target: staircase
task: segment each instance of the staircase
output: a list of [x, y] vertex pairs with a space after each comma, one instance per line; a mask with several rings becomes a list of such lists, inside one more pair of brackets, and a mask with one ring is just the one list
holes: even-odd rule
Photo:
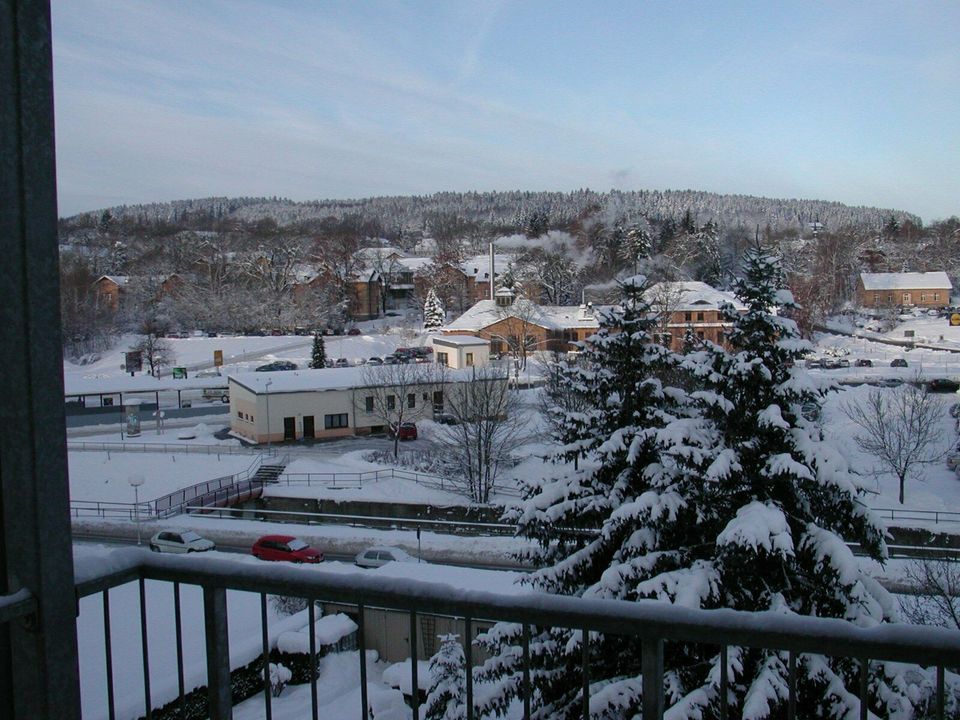
[[279, 477], [285, 469], [287, 463], [286, 459], [279, 459], [269, 464], [262, 464], [251, 479], [251, 483], [256, 484], [258, 483], [264, 485], [277, 483]]

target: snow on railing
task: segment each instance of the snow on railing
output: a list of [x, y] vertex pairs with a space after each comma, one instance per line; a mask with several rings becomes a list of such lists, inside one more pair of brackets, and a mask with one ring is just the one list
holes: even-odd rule
[[102, 442], [68, 441], [67, 446], [68, 451], [89, 452], [120, 452], [178, 454], [233, 455], [251, 455], [255, 454], [276, 455], [276, 449], [268, 449], [238, 445], [206, 445], [182, 443], [141, 443], [119, 442], [110, 443]]

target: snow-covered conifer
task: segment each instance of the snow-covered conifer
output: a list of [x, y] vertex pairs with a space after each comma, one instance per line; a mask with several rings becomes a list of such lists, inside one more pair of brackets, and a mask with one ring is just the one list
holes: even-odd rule
[[[585, 347], [581, 365], [562, 369], [587, 402], [587, 408], [571, 414], [558, 435], [563, 460], [580, 459], [580, 469], [539, 483], [513, 515], [522, 535], [538, 541], [541, 567], [529, 579], [539, 590], [585, 597], [627, 600], [654, 599], [691, 608], [722, 608], [841, 618], [865, 627], [896, 619], [894, 604], [878, 584], [862, 575], [847, 543], [856, 542], [876, 559], [885, 557], [883, 528], [861, 501], [858, 487], [842, 455], [825, 440], [822, 429], [803, 418], [802, 405], [819, 401], [822, 392], [794, 362], [809, 348], [787, 315], [793, 298], [782, 288], [778, 261], [759, 246], [748, 251], [735, 291], [747, 310], [727, 309], [729, 350], [706, 343], [684, 357], [689, 395], [654, 380], [658, 367], [673, 366], [673, 355], [650, 342], [642, 313], [634, 318], [629, 293], [618, 318], [607, 319]], [[555, 628], [534, 630], [530, 646], [534, 700], [540, 718], [578, 715], [581, 631]], [[764, 718], [784, 715], [788, 685], [786, 652], [729, 647], [727, 717]], [[591, 714], [601, 717], [633, 717], [641, 707], [640, 648], [636, 640], [590, 633]], [[674, 719], [720, 717], [718, 649], [670, 642], [664, 657], [668, 714]], [[859, 715], [858, 665], [847, 660], [801, 654], [796, 662], [800, 717], [845, 718]], [[930, 711], [933, 682], [926, 670], [887, 663], [870, 665], [871, 712], [880, 717], [921, 717]], [[499, 686], [484, 708], [502, 713], [520, 692], [520, 625], [498, 624], [483, 639], [492, 656], [484, 666], [484, 675]]]
[[310, 367], [314, 369], [320, 369], [325, 367], [326, 359], [325, 344], [322, 336], [318, 331], [314, 335]]
[[438, 651], [430, 660], [431, 685], [426, 701], [425, 716], [427, 720], [460, 720], [466, 717], [465, 680], [465, 656], [457, 634], [447, 634], [440, 636], [441, 645]]
[[425, 302], [423, 311], [424, 317], [424, 330], [432, 330], [441, 327], [445, 321], [445, 311], [441, 302], [434, 289], [432, 287], [428, 292]]

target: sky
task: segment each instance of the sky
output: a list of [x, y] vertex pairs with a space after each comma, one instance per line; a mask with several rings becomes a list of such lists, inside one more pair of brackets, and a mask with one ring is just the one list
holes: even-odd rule
[[960, 213], [960, 2], [589, 2], [560, 0], [315, 2], [52, 0], [53, 46], [60, 215], [110, 206], [212, 196], [278, 196], [301, 200], [477, 190], [680, 189], [824, 200], [906, 210], [928, 222]]

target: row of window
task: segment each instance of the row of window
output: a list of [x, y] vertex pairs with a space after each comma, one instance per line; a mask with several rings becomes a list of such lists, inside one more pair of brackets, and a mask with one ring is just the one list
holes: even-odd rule
[[[928, 302], [939, 303], [941, 294], [939, 292], [929, 293], [921, 293], [919, 302], [923, 303]], [[901, 298], [901, 304], [908, 305], [912, 303], [912, 294], [909, 292], [903, 292]], [[874, 305], [879, 305], [881, 302], [882, 292], [873, 292], [873, 299]], [[894, 293], [886, 293], [886, 302], [893, 305], [894, 299]]]

